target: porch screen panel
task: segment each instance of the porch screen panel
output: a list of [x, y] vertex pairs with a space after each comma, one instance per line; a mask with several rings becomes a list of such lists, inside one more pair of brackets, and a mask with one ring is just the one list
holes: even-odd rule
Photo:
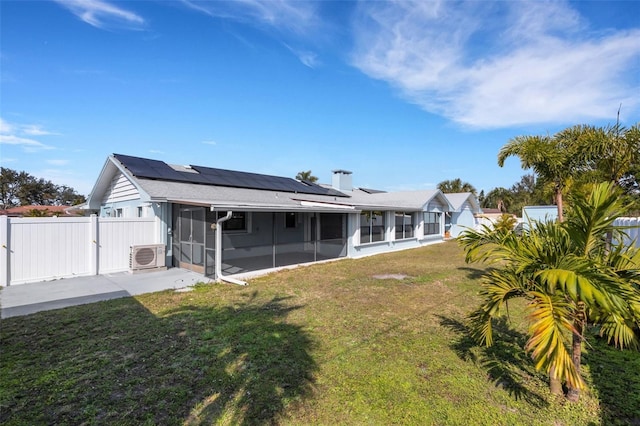
[[171, 231], [172, 251], [172, 266], [176, 267], [179, 266], [180, 250], [180, 235], [179, 224], [180, 212], [178, 204], [172, 204], [172, 227]]
[[322, 213], [320, 216], [320, 222], [321, 226], [320, 231], [320, 240], [343, 239], [343, 225], [342, 214], [334, 214]]
[[196, 209], [192, 211], [192, 242], [199, 244], [204, 244], [204, 209]]
[[320, 240], [315, 244], [316, 250], [315, 256], [316, 260], [323, 260], [346, 256], [346, 232], [344, 226], [345, 214], [334, 214], [324, 213], [320, 215]]
[[215, 228], [211, 225], [216, 223], [216, 212], [209, 209], [205, 213], [205, 266], [205, 276], [212, 277], [215, 275]]

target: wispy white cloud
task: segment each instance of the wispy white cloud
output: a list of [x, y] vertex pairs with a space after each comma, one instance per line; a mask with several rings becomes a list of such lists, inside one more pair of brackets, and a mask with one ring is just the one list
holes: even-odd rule
[[101, 0], [53, 0], [68, 9], [80, 19], [86, 23], [100, 29], [114, 28], [141, 29], [144, 25], [146, 20], [137, 14], [109, 2]]
[[637, 109], [640, 105], [633, 77], [634, 65], [640, 57], [640, 28], [626, 31], [592, 32], [579, 14], [566, 3], [558, 2], [362, 2], [354, 26], [356, 45], [352, 63], [368, 76], [389, 82], [407, 99], [427, 111], [442, 115], [463, 125], [480, 128], [493, 128], [535, 123], [564, 123], [613, 117], [620, 103], [630, 110]]
[[212, 145], [217, 145], [217, 143], [215, 141], [211, 140], [205, 140], [207, 141], [202, 141], [203, 144]]
[[[186, 6], [215, 18], [231, 20], [260, 28], [268, 32], [275, 32], [278, 40], [299, 59], [302, 64], [312, 69], [319, 65], [318, 54], [308, 49], [293, 48], [283, 40], [302, 38], [308, 41], [319, 34], [318, 29], [325, 25], [317, 10], [319, 3], [306, 1], [292, 0], [245, 0], [231, 1], [181, 0]], [[237, 35], [238, 39], [249, 46], [253, 47], [252, 43]]]
[[14, 128], [12, 124], [8, 122], [1, 118], [0, 119], [0, 134], [9, 134], [13, 132]]
[[199, 0], [181, 0], [184, 4], [193, 9], [217, 18], [228, 19], [252, 24], [257, 22], [263, 25], [280, 30], [301, 34], [305, 33], [318, 24], [319, 20], [316, 11], [316, 3], [295, 0], [241, 0], [230, 2]]
[[38, 125], [25, 125], [21, 127], [21, 131], [26, 135], [33, 136], [40, 136], [57, 135], [61, 135], [58, 133], [54, 132], [43, 129], [42, 126]]
[[33, 139], [26, 138], [13, 135], [0, 134], [0, 144], [11, 145], [18, 145], [31, 152], [35, 150], [44, 149], [53, 149], [53, 147], [44, 144], [40, 142]]
[[10, 123], [0, 117], [0, 145], [10, 145], [21, 146], [26, 152], [34, 152], [39, 150], [54, 149], [54, 147], [43, 143], [33, 138], [35, 136], [58, 135], [58, 133], [48, 131], [44, 129], [39, 125], [29, 124], [22, 124]]
[[158, 154], [165, 154], [165, 152], [160, 150], [156, 150], [152, 149], [153, 150], [149, 150], [149, 153]]
[[48, 162], [46, 163], [56, 166], [64, 166], [70, 164], [70, 160], [64, 159], [50, 159], [45, 161]]
[[284, 46], [297, 56], [301, 63], [306, 66], [313, 69], [317, 67], [320, 63], [319, 59], [317, 54], [311, 51], [303, 49], [295, 49], [292, 47], [285, 43]]

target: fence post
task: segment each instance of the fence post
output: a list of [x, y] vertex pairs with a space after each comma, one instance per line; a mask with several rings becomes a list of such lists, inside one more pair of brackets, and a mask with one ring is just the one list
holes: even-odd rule
[[10, 284], [10, 255], [9, 232], [10, 220], [9, 222], [8, 216], [2, 215], [0, 218], [0, 266], [2, 266], [0, 274], [0, 287], [7, 286]]
[[90, 236], [91, 240], [90, 247], [90, 271], [91, 275], [99, 275], [99, 264], [98, 266], [99, 258], [99, 225], [98, 218], [94, 213], [90, 217], [90, 225], [91, 229]]

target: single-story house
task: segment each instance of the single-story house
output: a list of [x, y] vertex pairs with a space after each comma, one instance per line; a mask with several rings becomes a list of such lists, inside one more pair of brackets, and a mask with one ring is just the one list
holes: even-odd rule
[[466, 219], [467, 211], [478, 208], [470, 198], [455, 197], [457, 210], [440, 190], [385, 192], [353, 187], [351, 171], [334, 170], [331, 186], [283, 177], [189, 165], [174, 165], [156, 160], [115, 154], [109, 156], [84, 207], [96, 211], [103, 217], [157, 217], [159, 224], [160, 241], [165, 244], [166, 265], [185, 268], [216, 278], [291, 265], [345, 257], [353, 258], [426, 245], [443, 241], [446, 213], [460, 213], [455, 217]]
[[465, 192], [463, 193], [449, 193], [445, 195], [453, 209], [446, 215], [445, 230], [453, 238], [457, 237], [467, 228], [474, 228], [478, 222], [476, 215], [483, 213], [478, 200], [471, 192]]

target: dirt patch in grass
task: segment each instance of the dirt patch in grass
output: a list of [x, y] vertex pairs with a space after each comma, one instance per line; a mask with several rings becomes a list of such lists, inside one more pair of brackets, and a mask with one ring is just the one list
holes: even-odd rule
[[403, 280], [411, 277], [407, 276], [409, 275], [401, 274], [382, 274], [380, 275], [374, 275], [373, 277], [374, 279], [383, 280], [387, 280], [391, 279], [398, 280]]

